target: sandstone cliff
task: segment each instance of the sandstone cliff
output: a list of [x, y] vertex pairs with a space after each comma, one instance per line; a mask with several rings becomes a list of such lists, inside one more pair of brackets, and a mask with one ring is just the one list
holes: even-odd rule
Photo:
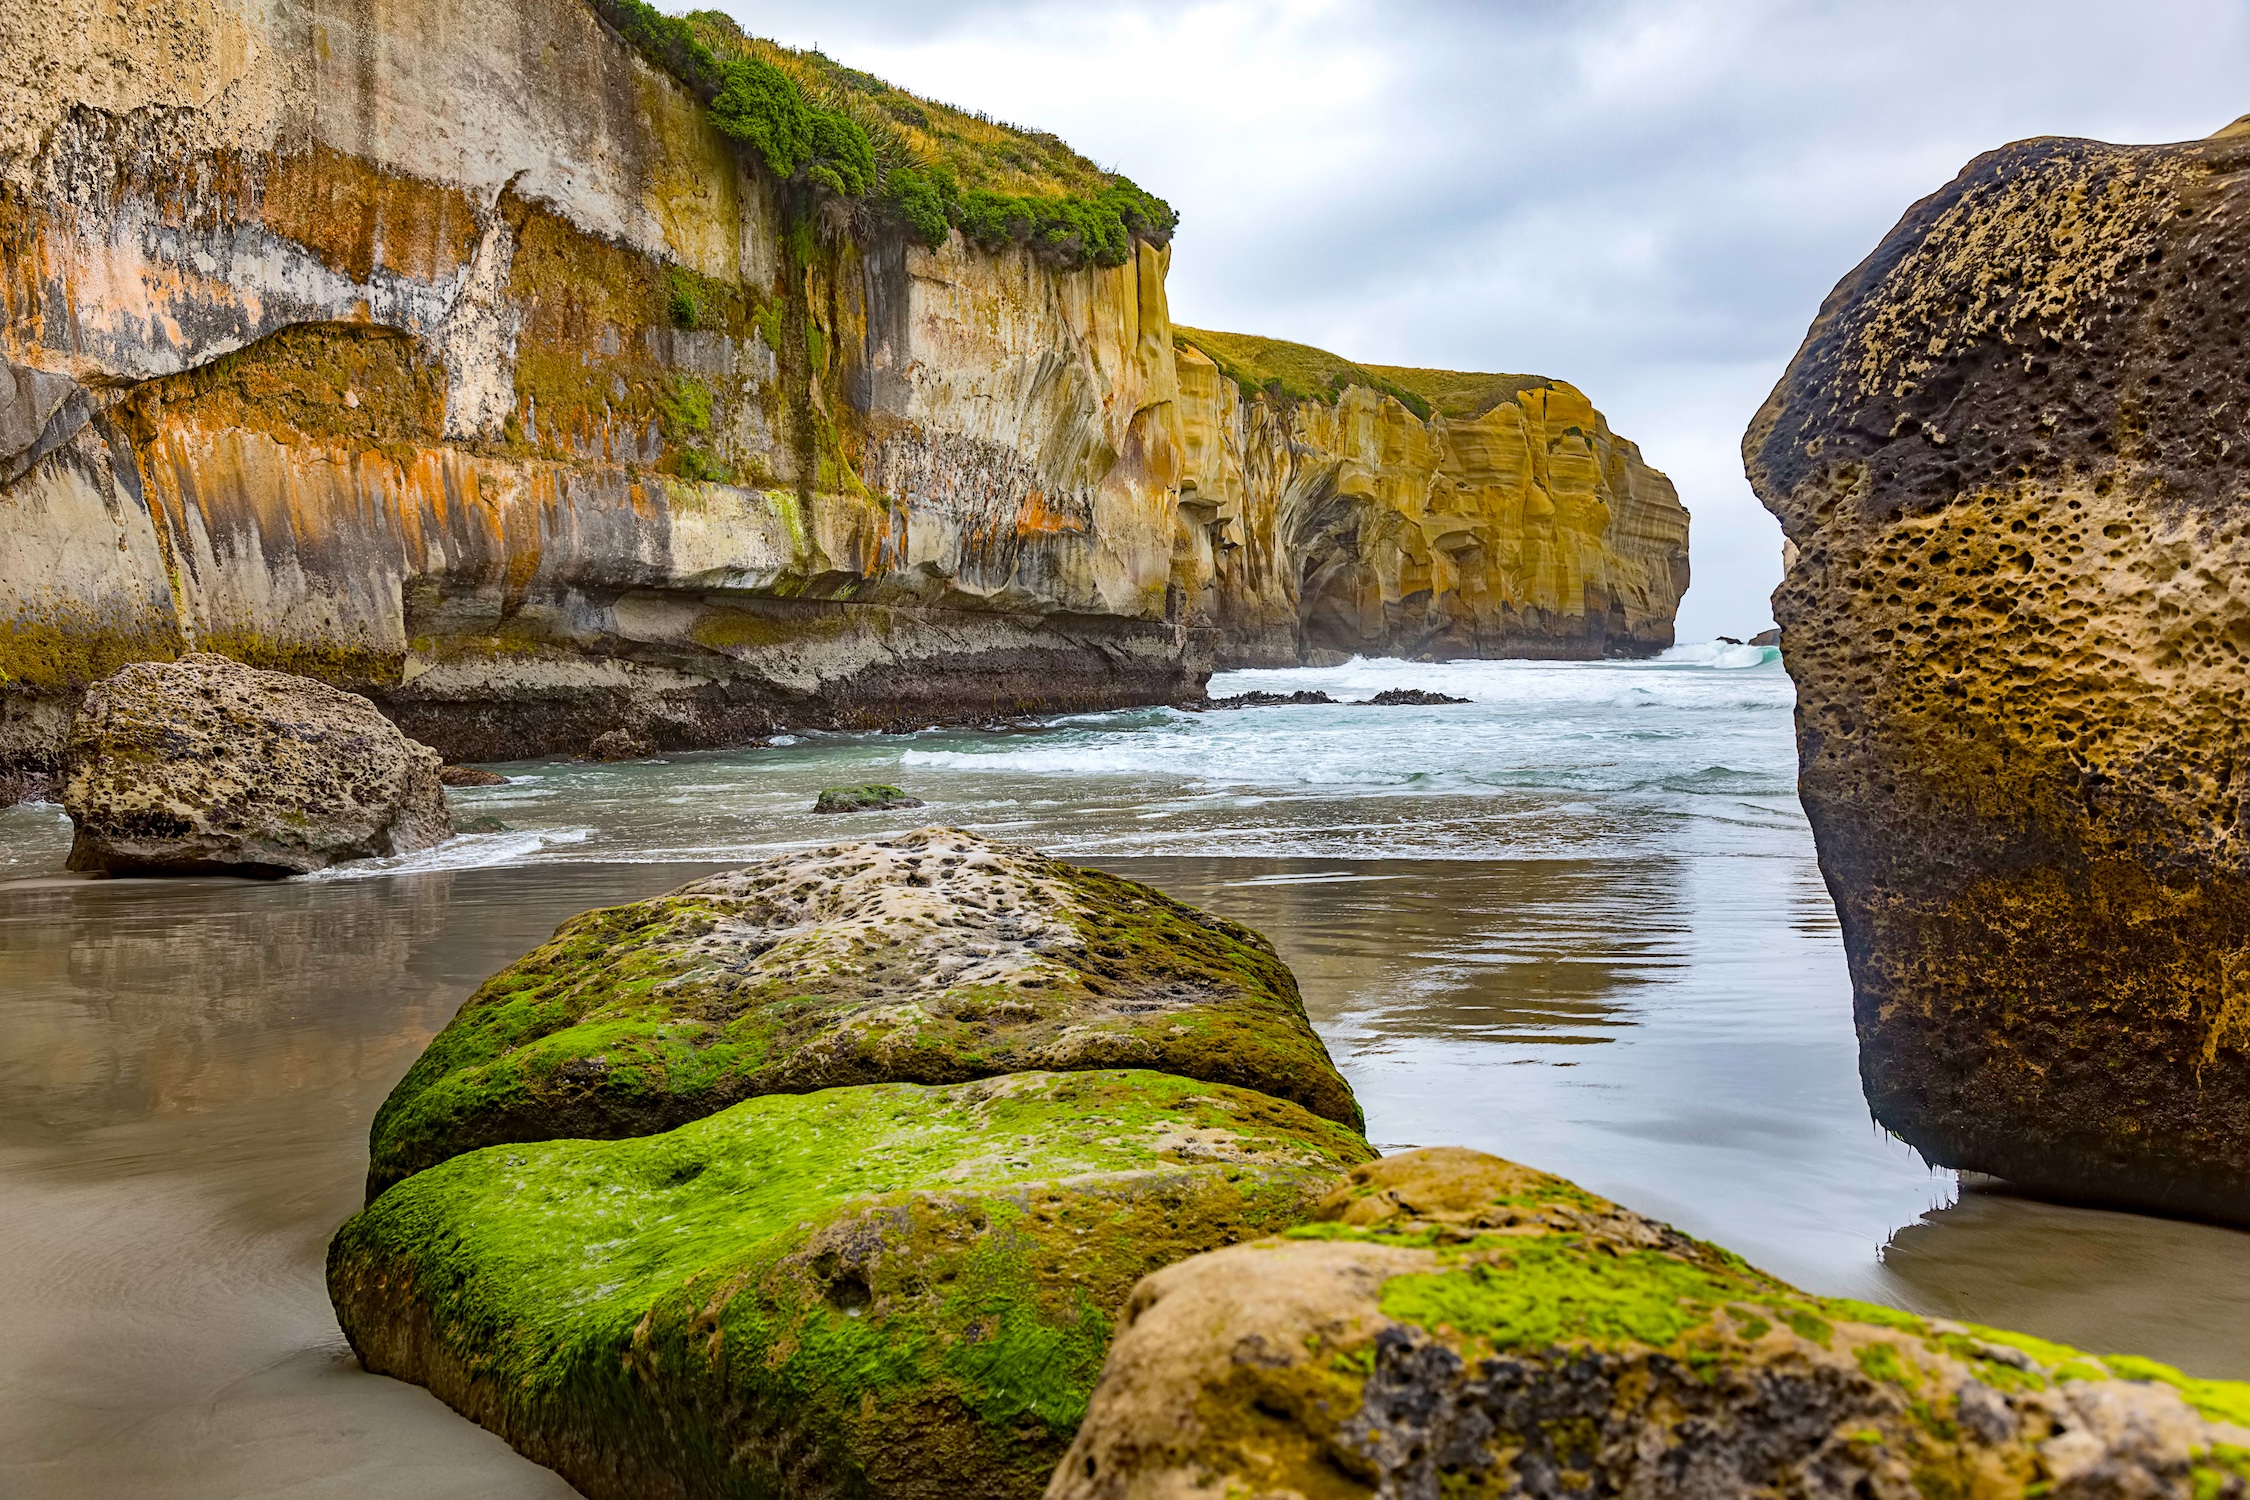
[[1787, 666], [1798, 684], [1802, 794], [1841, 918], [1854, 981], [1864, 1080], [1877, 1117], [1935, 1161], [2067, 1191], [2250, 1221], [2250, 768], [2243, 765], [2244, 704], [2250, 700], [2250, 522], [2241, 268], [2250, 249], [2250, 133], [2237, 126], [2208, 141], [2148, 148], [2041, 139], [1990, 152], [1920, 205], [1835, 290], [1744, 442], [1750, 479], [1794, 549], [1775, 603]]
[[1200, 605], [1221, 623], [1220, 659], [1231, 664], [1274, 665], [1354, 653], [1422, 658], [1647, 656], [1673, 644], [1672, 619], [1688, 583], [1688, 517], [1673, 489], [1573, 386], [1540, 377], [1355, 366], [1317, 350], [1248, 336], [1179, 330], [1180, 415], [1185, 446], [1180, 509], [1210, 534], [1211, 559]]
[[[1255, 559], [1232, 563], [1203, 489], [1184, 490], [1184, 419], [1165, 293], [1170, 211], [1046, 137], [949, 111], [821, 59], [749, 42], [712, 15], [674, 24], [630, 0], [378, 0], [350, 7], [215, 0], [0, 0], [0, 587], [0, 766], [51, 766], [76, 695], [121, 663], [205, 649], [366, 691], [410, 733], [457, 759], [574, 751], [616, 728], [665, 746], [740, 742], [780, 723], [863, 726], [1162, 701], [1199, 694], [1222, 622], [1279, 641], [1308, 575], [1314, 599], [1380, 597], [1413, 614], [1424, 569], [1458, 589], [1428, 546], [1371, 548], [1367, 565], [1332, 565], [1337, 524], [1298, 520], [1308, 501], [1346, 518], [1360, 491], [1308, 481], [1251, 494], [1273, 513]], [[788, 158], [714, 81], [730, 58], [779, 67], [835, 106], [798, 109], [809, 156]], [[1576, 632], [1589, 599], [1616, 613], [1566, 546], [1551, 591], [1522, 597]], [[1380, 448], [1392, 416], [1313, 440]], [[1309, 474], [1318, 464], [1275, 449], [1256, 460]], [[1288, 551], [1303, 541], [1325, 549], [1310, 575]]]

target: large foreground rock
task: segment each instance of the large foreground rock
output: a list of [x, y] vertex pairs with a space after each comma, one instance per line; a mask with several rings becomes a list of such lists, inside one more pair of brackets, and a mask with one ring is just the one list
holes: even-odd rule
[[1749, 478], [1795, 550], [1774, 606], [1797, 694], [1802, 796], [1841, 919], [1855, 990], [1864, 1082], [1877, 1118], [1936, 1162], [2060, 1191], [2250, 1222], [2250, 765], [2244, 754], [2250, 674], [2250, 372], [2241, 352], [2250, 247], [2250, 136], [2237, 126], [2208, 141], [2150, 148], [2038, 139], [1987, 154], [1909, 214], [1832, 295], [1744, 441]]
[[274, 876], [310, 872], [341, 861], [406, 853], [436, 844], [454, 833], [434, 752], [404, 737], [368, 700], [303, 677], [255, 669], [218, 655], [195, 652], [176, 661], [131, 664], [89, 690], [70, 731], [62, 798], [77, 830], [68, 868], [113, 873], [215, 873]]
[[1136, 1290], [1082, 1428], [1047, 1490], [1048, 1500], [1314, 1500], [1494, 1495], [1723, 1497], [2132, 1496], [2205, 1500], [2250, 1495], [2250, 1386], [2190, 1379], [2145, 1360], [2091, 1358], [2054, 1344], [1800, 1293], [1722, 1252], [1549, 1177], [1471, 1152], [1440, 1148], [1360, 1166], [1309, 1224], [1284, 1236], [1202, 1255], [1157, 1273]]
[[1295, 1223], [1368, 1148], [1350, 1130], [1259, 1094], [1142, 1071], [1018, 1075], [945, 1088], [881, 1085], [755, 1099], [670, 1133], [624, 1142], [560, 1141], [459, 1155], [392, 1188], [340, 1231], [329, 1252], [329, 1287], [344, 1329], [367, 1368], [421, 1383], [593, 1497], [742, 1495], [1029, 1496], [1038, 1492], [1079, 1420], [1127, 1294], [1144, 1273], [1185, 1256]]
[[1019, 1071], [1141, 1067], [1259, 1090], [1357, 1129], [1360, 1111], [1306, 1019], [1293, 977], [1261, 934], [1178, 903], [1146, 886], [948, 829], [930, 828], [885, 841], [828, 846], [697, 881], [656, 899], [587, 913], [563, 925], [553, 940], [484, 984], [421, 1057], [378, 1114], [371, 1137], [370, 1197], [407, 1175], [477, 1146], [565, 1137], [617, 1138], [668, 1129], [756, 1095], [890, 1081], [942, 1084]]

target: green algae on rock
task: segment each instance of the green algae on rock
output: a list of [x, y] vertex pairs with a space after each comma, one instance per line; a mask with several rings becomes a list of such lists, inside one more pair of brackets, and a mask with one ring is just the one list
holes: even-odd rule
[[1297, 1222], [1369, 1148], [1350, 1130], [1265, 1095], [1140, 1070], [1022, 1074], [941, 1088], [887, 1084], [758, 1098], [667, 1133], [626, 1142], [553, 1141], [461, 1155], [395, 1186], [340, 1230], [329, 1253], [329, 1290], [352, 1346], [369, 1369], [418, 1382], [591, 1495], [1026, 1496], [1037, 1493], [1078, 1423], [1129, 1289], [1156, 1266]]
[[404, 1078], [373, 1122], [369, 1194], [464, 1150], [522, 1140], [629, 1137], [668, 1129], [755, 1095], [889, 1081], [943, 1084], [1031, 1069], [1141, 1067], [1258, 1090], [1359, 1129], [1361, 1113], [1305, 1016], [1293, 977], [1261, 934], [1178, 903], [1149, 887], [951, 829], [930, 828], [880, 842], [828, 846], [689, 883], [665, 897], [584, 914], [477, 991]]
[[2141, 1495], [2203, 1500], [2250, 1495], [2250, 1384], [2195, 1380], [2147, 1360], [2093, 1357], [2039, 1340], [1796, 1291], [1729, 1254], [1544, 1175], [1474, 1152], [1441, 1147], [1358, 1166], [1306, 1226], [1170, 1266], [1137, 1287], [1086, 1418], [1047, 1492], [1049, 1500], [1171, 1496], [1295, 1497], [1649, 1494], [1953, 1497]]
[[920, 807], [925, 804], [893, 785], [868, 784], [859, 786], [826, 788], [821, 791], [812, 810], [819, 814], [835, 814]]

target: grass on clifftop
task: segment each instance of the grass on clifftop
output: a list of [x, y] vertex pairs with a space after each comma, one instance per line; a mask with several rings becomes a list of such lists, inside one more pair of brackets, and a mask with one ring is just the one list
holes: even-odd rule
[[1285, 399], [1333, 402], [1348, 385], [1360, 385], [1390, 395], [1426, 422], [1435, 411], [1457, 421], [1478, 418], [1525, 390], [1562, 385], [1541, 375], [1461, 372], [1355, 363], [1315, 347], [1253, 335], [1174, 327], [1175, 344], [1199, 350], [1248, 393], [1262, 392]]
[[815, 51], [800, 51], [745, 34], [729, 15], [709, 10], [669, 17], [642, 0], [588, 0], [596, 11], [645, 56], [707, 102], [719, 130], [753, 150], [776, 176], [866, 203], [934, 249], [954, 227], [988, 250], [1021, 243], [1064, 265], [1124, 265], [1136, 238], [1163, 246], [1177, 225], [1177, 214], [1163, 201], [1075, 152], [1053, 134], [1011, 125], [909, 93]]

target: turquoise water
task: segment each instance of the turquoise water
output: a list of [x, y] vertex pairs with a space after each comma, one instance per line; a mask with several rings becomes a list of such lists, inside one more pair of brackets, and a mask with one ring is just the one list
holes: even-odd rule
[[[274, 884], [57, 879], [69, 826], [53, 807], [0, 812], [0, 1251], [13, 1270], [0, 1295], [0, 1493], [449, 1495], [560, 1494], [557, 1483], [419, 1393], [356, 1371], [325, 1307], [320, 1250], [357, 1201], [367, 1121], [390, 1086], [473, 986], [576, 910], [654, 893], [707, 870], [785, 849], [943, 821], [1137, 876], [1270, 933], [1301, 979], [1309, 1010], [1362, 1100], [1379, 1146], [1466, 1143], [1545, 1168], [1728, 1245], [1802, 1285], [2166, 1359], [2206, 1374], [2250, 1377], [2250, 1236], [2205, 1226], [2035, 1202], [1934, 1171], [1872, 1124], [1861, 1096], [1839, 936], [1793, 787], [1792, 690], [1772, 651], [1707, 645], [1644, 663], [1355, 663], [1330, 670], [1226, 674], [1212, 692], [1323, 690], [1343, 700], [1414, 686], [1475, 700], [1436, 708], [1320, 706], [1088, 715], [987, 733], [830, 736], [624, 765], [519, 763], [506, 786], [460, 794], [461, 809], [509, 824], [414, 857]], [[894, 781], [928, 803], [915, 811], [814, 817], [820, 787]]]

